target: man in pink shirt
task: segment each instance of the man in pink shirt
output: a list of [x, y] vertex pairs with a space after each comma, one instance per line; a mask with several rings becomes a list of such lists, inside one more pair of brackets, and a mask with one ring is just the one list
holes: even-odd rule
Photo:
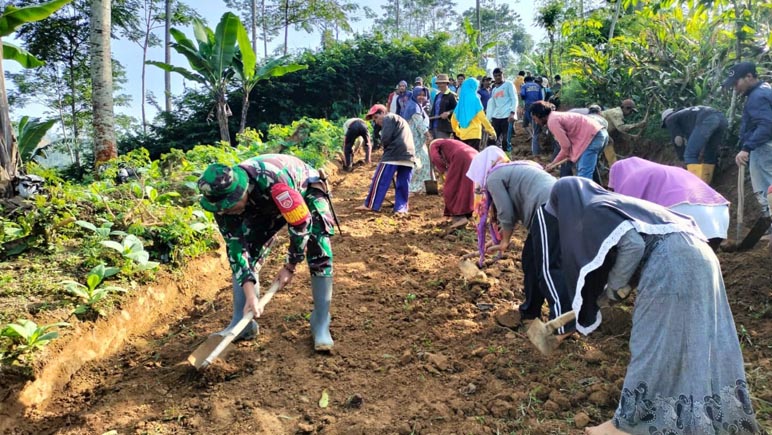
[[560, 145], [560, 151], [551, 163], [545, 166], [548, 172], [567, 158], [576, 164], [577, 170], [577, 176], [592, 179], [599, 155], [608, 142], [608, 133], [602, 125], [592, 118], [576, 113], [555, 111], [553, 104], [543, 101], [537, 101], [531, 105], [530, 109], [533, 120], [541, 126], [546, 126]]

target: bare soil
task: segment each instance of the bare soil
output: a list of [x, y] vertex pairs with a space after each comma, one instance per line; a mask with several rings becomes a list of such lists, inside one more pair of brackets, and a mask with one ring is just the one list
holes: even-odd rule
[[[411, 197], [409, 218], [396, 219], [386, 207], [382, 213], [358, 213], [352, 209], [361, 204], [373, 167], [359, 166], [353, 173], [339, 173], [334, 180], [335, 204], [344, 232], [334, 238], [335, 277], [332, 332], [336, 346], [330, 355], [313, 353], [307, 317], [312, 308], [307, 267], [300, 267], [292, 284], [274, 297], [259, 321], [260, 334], [256, 341], [237, 344], [227, 357], [200, 374], [188, 365], [185, 358], [207, 335], [224, 327], [231, 317], [230, 281], [223, 258], [204, 258], [191, 263], [184, 275], [154, 284], [147, 295], [156, 294], [151, 305], [129, 303], [111, 319], [67, 336], [30, 381], [9, 373], [0, 373], [0, 432], [7, 434], [317, 434], [579, 434], [584, 426], [602, 422], [613, 416], [627, 365], [632, 301], [607, 311], [601, 330], [588, 337], [573, 336], [551, 358], [539, 355], [510, 311], [523, 300], [519, 245], [502, 260], [485, 268], [487, 280], [465, 281], [457, 267], [460, 256], [476, 249], [473, 227], [446, 234], [441, 196]], [[758, 417], [768, 430], [772, 428], [772, 316], [770, 259], [763, 241], [752, 252], [719, 254], [744, 356]], [[285, 246], [278, 246], [260, 279], [267, 286], [281, 265]], [[725, 172], [719, 182], [719, 190], [734, 198], [728, 191], [737, 173]], [[516, 246], [525, 239], [522, 230], [516, 234]], [[330, 399], [326, 406], [319, 402], [324, 394]]]

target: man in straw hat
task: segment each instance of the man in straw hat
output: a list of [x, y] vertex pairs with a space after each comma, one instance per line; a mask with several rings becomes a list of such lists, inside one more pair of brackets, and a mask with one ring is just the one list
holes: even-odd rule
[[430, 127], [432, 137], [436, 139], [441, 138], [452, 138], [453, 129], [449, 119], [457, 104], [457, 96], [448, 89], [449, 79], [448, 74], [438, 74], [435, 82], [439, 90], [432, 103], [430, 115], [431, 122]]

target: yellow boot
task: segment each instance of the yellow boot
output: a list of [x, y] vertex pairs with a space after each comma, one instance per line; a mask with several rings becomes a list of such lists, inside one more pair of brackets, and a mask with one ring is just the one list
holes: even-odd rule
[[687, 164], [687, 171], [688, 171], [693, 174], [700, 178], [702, 178], [702, 166], [704, 165], [698, 164]]
[[711, 183], [715, 167], [715, 165], [713, 164], [704, 164], [700, 166], [702, 166], [701, 175], [702, 180], [707, 184]]
[[604, 149], [603, 152], [608, 164], [609, 168], [617, 161], [617, 156], [613, 144], [609, 142]]

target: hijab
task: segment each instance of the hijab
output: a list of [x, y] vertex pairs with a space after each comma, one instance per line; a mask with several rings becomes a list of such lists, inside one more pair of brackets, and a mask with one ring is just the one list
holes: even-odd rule
[[475, 156], [472, 160], [466, 176], [474, 182], [478, 186], [484, 189], [486, 184], [488, 172], [493, 166], [500, 162], [508, 162], [509, 159], [506, 153], [497, 146], [489, 146]]
[[420, 114], [425, 118], [425, 113], [417, 99], [419, 94], [427, 92], [425, 88], [418, 86], [413, 89], [414, 90], [408, 92], [409, 97], [406, 103], [402, 107], [402, 111], [400, 114], [403, 118], [409, 121], [416, 114]]
[[462, 84], [459, 93], [459, 99], [453, 114], [456, 118], [461, 128], [467, 128], [473, 119], [479, 112], [483, 110], [483, 106], [480, 100], [479, 94], [477, 92], [480, 83], [475, 78], [467, 78]]
[[684, 169], [678, 167], [663, 165], [636, 157], [616, 161], [612, 166], [609, 173], [609, 187], [618, 193], [649, 201], [669, 208], [680, 204], [703, 205], [713, 206], [730, 204], [726, 199], [698, 177]]
[[578, 177], [566, 177], [556, 181], [545, 210], [558, 219], [560, 239], [562, 269], [570, 292], [574, 297], [572, 307], [577, 314], [577, 329], [584, 334], [589, 334], [600, 324], [601, 318], [594, 295], [587, 294], [587, 301], [584, 300], [587, 275], [603, 265], [609, 252], [630, 228], [645, 234], [662, 235], [677, 232], [689, 234], [701, 240], [706, 240], [693, 220], [653, 203], [606, 190], [591, 180]]

